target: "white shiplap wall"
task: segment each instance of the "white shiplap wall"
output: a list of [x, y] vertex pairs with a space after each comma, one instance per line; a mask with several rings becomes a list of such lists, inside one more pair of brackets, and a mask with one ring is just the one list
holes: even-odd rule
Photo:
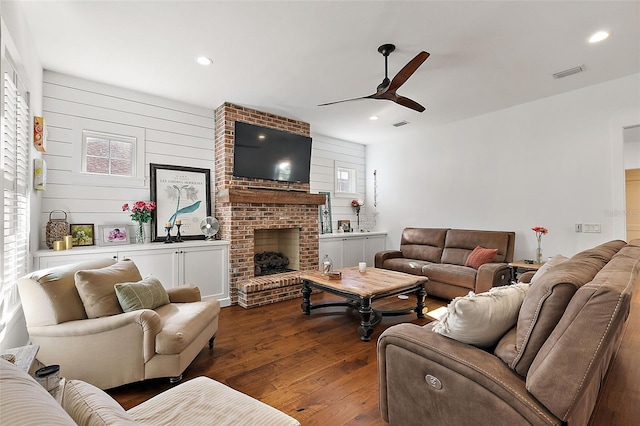
[[[47, 163], [47, 188], [42, 197], [40, 248], [45, 248], [45, 228], [51, 210], [63, 210], [68, 212], [68, 223], [93, 223], [97, 226], [103, 224], [128, 224], [133, 232], [133, 223], [126, 212], [121, 211], [121, 204], [150, 199], [149, 174], [149, 164], [154, 163], [211, 169], [212, 181], [214, 176], [214, 111], [128, 90], [46, 71], [43, 84], [43, 113], [48, 133], [47, 142], [47, 151], [43, 156]], [[78, 153], [79, 136], [86, 125], [98, 127], [89, 130], [113, 127], [132, 131], [144, 138], [144, 180], [135, 181], [112, 178], [93, 180], [79, 174]], [[147, 225], [147, 240], [151, 236]], [[211, 191], [215, 187], [211, 181]]]
[[[356, 213], [350, 202], [354, 199], [360, 199], [365, 200], [365, 206], [361, 209], [360, 218], [361, 227], [367, 224], [369, 228], [373, 227], [372, 220], [367, 217], [367, 208], [371, 203], [365, 199], [366, 178], [365, 159], [365, 145], [332, 138], [312, 133], [312, 149], [310, 190], [314, 193], [321, 192], [330, 192], [331, 196], [332, 216], [332, 226], [335, 233], [337, 221], [341, 219], [347, 219], [351, 221], [351, 226], [356, 229]], [[356, 169], [357, 187], [357, 193], [353, 195], [335, 194], [335, 165], [336, 161], [345, 167]]]
[[[81, 79], [45, 70], [43, 88], [43, 109], [47, 130], [47, 151], [43, 156], [48, 166], [47, 189], [42, 195], [42, 208], [40, 212], [40, 248], [45, 248], [45, 227], [52, 209], [67, 211], [69, 223], [93, 223], [97, 226], [103, 224], [128, 224], [133, 236], [133, 225], [127, 213], [121, 211], [122, 203], [150, 199], [149, 163], [168, 164], [211, 169], [211, 190], [214, 191], [214, 111], [121, 88]], [[350, 204], [353, 198], [364, 199], [366, 183], [365, 168], [365, 146], [312, 133], [313, 140], [311, 166], [310, 192], [327, 191], [331, 193], [332, 214], [334, 231], [339, 219], [349, 219], [355, 228], [356, 217]], [[128, 128], [144, 136], [144, 182], [129, 183], [113, 178], [94, 183], [78, 173], [78, 136], [88, 121], [102, 125]], [[346, 167], [355, 168], [357, 175], [357, 194], [353, 196], [335, 197], [335, 164], [336, 160]], [[369, 200], [360, 212], [363, 224]], [[147, 240], [150, 233], [147, 225]]]

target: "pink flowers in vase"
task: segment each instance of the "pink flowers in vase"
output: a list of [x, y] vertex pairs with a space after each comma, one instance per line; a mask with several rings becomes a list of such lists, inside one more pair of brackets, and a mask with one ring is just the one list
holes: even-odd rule
[[536, 261], [537, 263], [541, 263], [542, 259], [541, 240], [542, 236], [543, 235], [548, 233], [548, 229], [544, 227], [539, 226], [531, 228], [536, 234], [537, 241], [538, 245], [536, 253]]
[[364, 200], [361, 200], [355, 199], [351, 201], [351, 206], [355, 208], [356, 212], [356, 214], [359, 214], [361, 207], [365, 204]]
[[137, 201], [131, 206], [127, 203], [123, 204], [122, 211], [126, 211], [131, 212], [130, 216], [132, 220], [141, 223], [148, 223], [151, 219], [151, 213], [156, 207], [156, 203], [153, 201], [146, 202], [142, 201]]

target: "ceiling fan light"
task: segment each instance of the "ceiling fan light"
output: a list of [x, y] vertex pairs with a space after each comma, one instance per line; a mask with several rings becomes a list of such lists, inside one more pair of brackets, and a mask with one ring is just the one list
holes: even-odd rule
[[610, 36], [610, 32], [606, 31], [599, 31], [595, 33], [589, 38], [589, 43], [597, 43], [602, 41], [606, 39]]

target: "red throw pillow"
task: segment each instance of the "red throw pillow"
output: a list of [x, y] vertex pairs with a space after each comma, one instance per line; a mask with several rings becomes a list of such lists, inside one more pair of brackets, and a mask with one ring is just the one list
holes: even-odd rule
[[496, 256], [498, 249], [490, 249], [477, 246], [469, 255], [466, 261], [465, 266], [473, 267], [474, 269], [478, 269], [482, 265], [489, 262], [493, 261]]

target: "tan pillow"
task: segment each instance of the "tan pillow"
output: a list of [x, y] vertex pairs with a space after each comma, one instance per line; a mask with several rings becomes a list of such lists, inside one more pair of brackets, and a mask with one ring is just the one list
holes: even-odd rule
[[121, 283], [115, 284], [115, 290], [118, 301], [124, 312], [128, 312], [143, 309], [154, 309], [170, 302], [167, 292], [163, 286], [157, 278], [151, 276], [135, 283]]
[[114, 288], [115, 283], [132, 282], [136, 282], [142, 279], [139, 271], [132, 260], [123, 260], [113, 265], [100, 269], [80, 270], [75, 273], [75, 284], [85, 309], [88, 318], [96, 318], [118, 314], [123, 312], [118, 301]]
[[494, 346], [502, 336], [515, 325], [522, 302], [529, 288], [529, 284], [516, 284], [511, 286], [495, 287], [486, 292], [477, 294], [470, 292], [467, 296], [454, 298], [447, 307], [447, 312], [434, 324], [433, 331], [459, 341], [483, 348]]
[[78, 380], [67, 380], [63, 392], [62, 405], [64, 409], [73, 419], [80, 426], [100, 426], [115, 425], [124, 426], [137, 424], [134, 420], [118, 403], [102, 390], [88, 383]]

